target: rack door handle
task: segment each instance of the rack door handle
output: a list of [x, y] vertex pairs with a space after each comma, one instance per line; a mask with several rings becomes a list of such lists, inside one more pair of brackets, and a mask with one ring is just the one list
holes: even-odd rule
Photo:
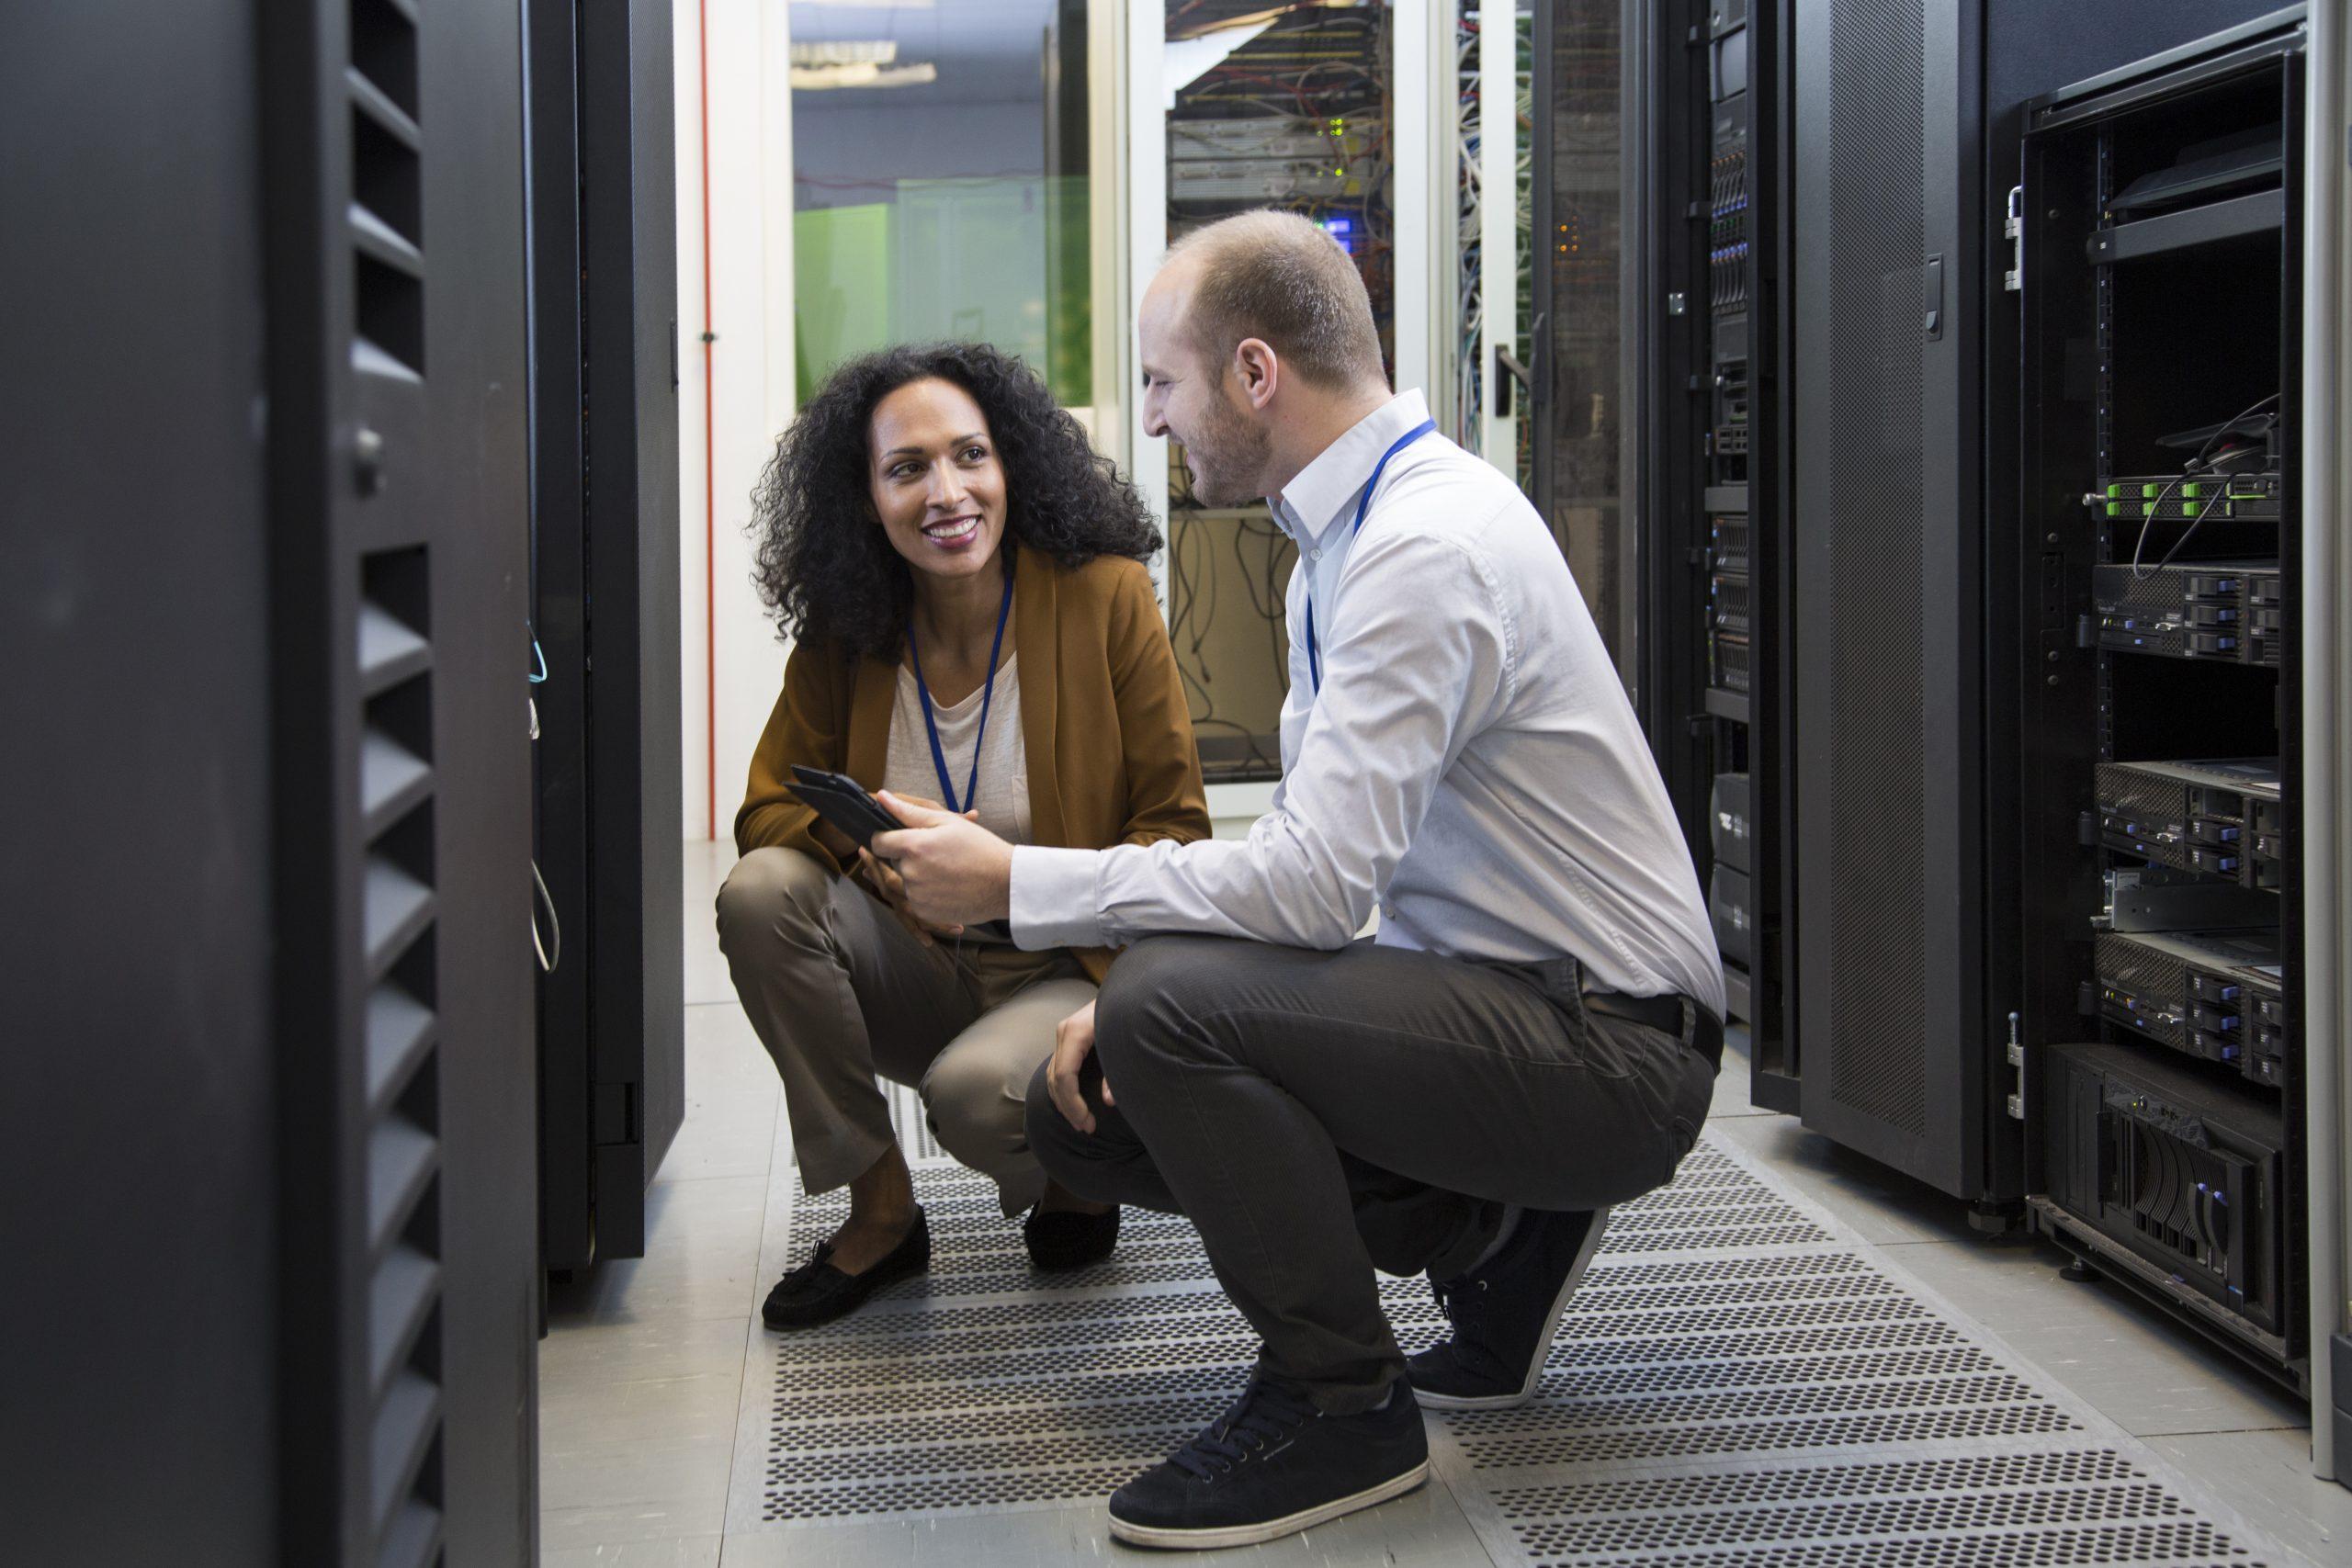
[[1498, 344], [1494, 346], [1495, 378], [1497, 391], [1497, 417], [1510, 418], [1512, 413], [1512, 389], [1514, 382], [1524, 389], [1531, 400], [1535, 392], [1532, 371], [1519, 360], [1504, 346]]

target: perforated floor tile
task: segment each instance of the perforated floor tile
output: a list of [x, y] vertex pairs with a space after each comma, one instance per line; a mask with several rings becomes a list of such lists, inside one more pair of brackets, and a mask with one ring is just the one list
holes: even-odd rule
[[[2087, 1407], [2056, 1391], [1987, 1334], [1865, 1249], [1835, 1222], [1709, 1135], [1670, 1187], [1615, 1212], [1595, 1265], [1566, 1314], [1535, 1400], [1519, 1410], [1432, 1416], [1435, 1472], [1497, 1564], [1600, 1568], [2026, 1568], [2074, 1564], [2298, 1564]], [[1101, 1266], [1041, 1283], [988, 1182], [941, 1161], [910, 1101], [899, 1109], [935, 1239], [931, 1275], [890, 1288], [849, 1320], [754, 1345], [729, 1530], [761, 1532], [910, 1517], [936, 1519], [1090, 1505], [1160, 1457], [1225, 1405], [1240, 1383], [1256, 1341], [1216, 1288], [1187, 1222], [1130, 1211], [1116, 1255]], [[1424, 1282], [1383, 1281], [1383, 1301], [1409, 1350], [1441, 1328]], [[794, 1201], [790, 1254], [797, 1258], [842, 1220], [839, 1193]]]

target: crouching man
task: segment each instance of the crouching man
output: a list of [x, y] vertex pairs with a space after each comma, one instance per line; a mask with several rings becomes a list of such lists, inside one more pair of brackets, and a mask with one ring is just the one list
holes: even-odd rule
[[[1556, 544], [1510, 479], [1435, 433], [1419, 393], [1388, 389], [1366, 293], [1349, 258], [1305, 219], [1259, 211], [1202, 229], [1171, 253], [1138, 314], [1148, 431], [1181, 441], [1198, 499], [1224, 505], [1263, 495], [1299, 548], [1287, 601], [1291, 689], [1282, 716], [1283, 784], [1247, 840], [1079, 850], [1010, 847], [969, 821], [895, 805], [913, 829], [877, 838], [922, 918], [944, 925], [1008, 917], [1023, 947], [1132, 944], [1093, 1006], [1069, 1020], [1030, 1093], [1028, 1136], [1046, 1171], [1077, 1194], [1188, 1215], [1225, 1290], [1264, 1340], [1256, 1370], [1232, 1406], [1190, 1443], [1110, 1498], [1113, 1534], [1134, 1544], [1204, 1549], [1262, 1542], [1411, 1491], [1429, 1471], [1419, 1408], [1494, 1408], [1527, 1400], [1611, 1207], [1667, 1182], [1703, 1122], [1720, 1055], [1724, 979], [1692, 864], [1626, 695]], [[1374, 1270], [1429, 1276], [1452, 1335], [1408, 1360], [1380, 1309]], [[1376, 907], [1377, 938], [1355, 940]]]

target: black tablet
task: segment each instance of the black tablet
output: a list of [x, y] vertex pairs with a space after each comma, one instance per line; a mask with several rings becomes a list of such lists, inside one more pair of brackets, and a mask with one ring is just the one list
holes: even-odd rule
[[794, 764], [794, 793], [827, 821], [862, 848], [867, 846], [876, 833], [898, 830], [905, 827], [854, 780], [845, 775]]

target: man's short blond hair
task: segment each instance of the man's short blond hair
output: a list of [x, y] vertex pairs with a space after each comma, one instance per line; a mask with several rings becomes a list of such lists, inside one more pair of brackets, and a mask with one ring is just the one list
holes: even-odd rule
[[1212, 364], [1221, 364], [1245, 338], [1259, 337], [1272, 347], [1281, 361], [1309, 381], [1332, 389], [1385, 380], [1379, 341], [1368, 292], [1351, 259], [1323, 229], [1297, 214], [1259, 209], [1221, 220], [1188, 234], [1170, 250], [1170, 259], [1186, 258], [1198, 263], [1186, 326]]

